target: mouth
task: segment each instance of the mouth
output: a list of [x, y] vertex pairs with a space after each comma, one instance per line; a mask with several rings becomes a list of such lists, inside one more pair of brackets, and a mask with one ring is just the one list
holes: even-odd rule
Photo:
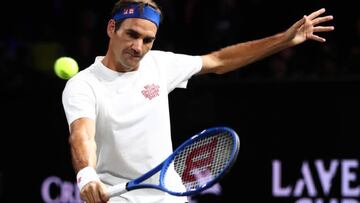
[[141, 60], [142, 56], [138, 54], [127, 53], [129, 60], [137, 61], [137, 62]]
[[143, 58], [139, 55], [130, 55], [131, 57], [137, 60], [141, 60], [139, 59]]
[[133, 51], [127, 51], [126, 54], [132, 58], [141, 58], [142, 57], [140, 53]]

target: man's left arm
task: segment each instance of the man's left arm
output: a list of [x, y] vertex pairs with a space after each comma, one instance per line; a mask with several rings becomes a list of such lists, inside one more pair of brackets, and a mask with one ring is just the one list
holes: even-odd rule
[[314, 40], [320, 42], [325, 42], [325, 39], [315, 34], [319, 32], [326, 32], [334, 30], [334, 26], [316, 26], [319, 24], [329, 21], [334, 18], [330, 15], [322, 17], [320, 15], [324, 13], [326, 9], [319, 9], [308, 16], [304, 16], [285, 31], [271, 36], [256, 40], [236, 44], [224, 48], [206, 55], [202, 55], [203, 66], [199, 74], [212, 73], [220, 74], [229, 72], [237, 69], [276, 53], [287, 48], [300, 44], [308, 40]]

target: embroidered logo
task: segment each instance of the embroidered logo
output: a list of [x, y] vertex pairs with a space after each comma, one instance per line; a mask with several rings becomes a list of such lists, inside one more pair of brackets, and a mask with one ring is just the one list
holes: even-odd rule
[[134, 9], [132, 8], [127, 8], [129, 9], [124, 9], [123, 14], [125, 15], [129, 14], [133, 14], [134, 13]]
[[144, 86], [144, 90], [142, 90], [142, 95], [143, 93], [144, 97], [149, 99], [150, 100], [158, 96], [159, 96], [159, 87], [160, 89], [159, 85], [151, 84], [152, 85], [148, 85]]

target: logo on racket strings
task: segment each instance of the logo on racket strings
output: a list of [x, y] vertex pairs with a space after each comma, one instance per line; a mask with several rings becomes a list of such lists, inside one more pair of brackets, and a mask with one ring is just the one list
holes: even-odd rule
[[185, 168], [183, 172], [182, 178], [185, 183], [188, 182], [193, 182], [197, 181], [199, 177], [206, 178], [207, 178], [212, 175], [211, 174], [211, 166], [213, 162], [214, 158], [215, 151], [217, 144], [217, 139], [213, 139], [212, 141], [208, 143], [198, 147], [192, 150], [190, 154], [187, 157], [185, 161]]

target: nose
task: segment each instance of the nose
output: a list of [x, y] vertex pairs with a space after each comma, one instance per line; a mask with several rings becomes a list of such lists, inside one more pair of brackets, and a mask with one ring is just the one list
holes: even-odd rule
[[137, 52], [141, 52], [143, 44], [142, 38], [141, 40], [140, 38], [135, 40], [134, 40], [131, 48]]

